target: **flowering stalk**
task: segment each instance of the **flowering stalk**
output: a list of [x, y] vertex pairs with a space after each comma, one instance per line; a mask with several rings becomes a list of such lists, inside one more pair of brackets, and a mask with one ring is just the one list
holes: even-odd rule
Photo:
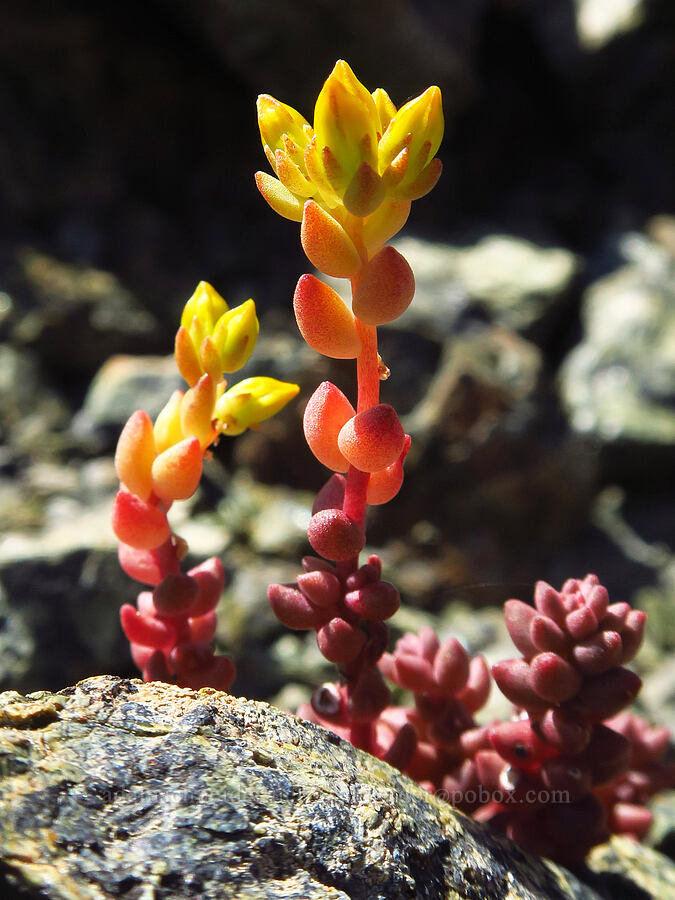
[[361, 567], [358, 558], [365, 544], [366, 506], [391, 501], [402, 485], [404, 460], [411, 444], [392, 406], [379, 402], [379, 381], [389, 375], [377, 352], [377, 326], [394, 320], [406, 310], [414, 294], [414, 276], [405, 258], [386, 242], [405, 224], [413, 200], [429, 192], [440, 176], [441, 163], [435, 156], [444, 130], [439, 88], [433, 87], [398, 110], [382, 88], [371, 93], [360, 83], [346, 62], [338, 61], [316, 100], [313, 127], [295, 110], [265, 94], [258, 99], [258, 118], [264, 151], [277, 177], [258, 172], [256, 185], [272, 208], [282, 216], [301, 223], [301, 242], [308, 259], [323, 274], [351, 280], [351, 310], [332, 288], [311, 274], [301, 276], [294, 294], [294, 312], [302, 336], [311, 347], [326, 356], [356, 360], [358, 391], [356, 406], [330, 381], [320, 385], [309, 400], [304, 415], [304, 432], [312, 453], [333, 473], [316, 498], [308, 531], [309, 541], [317, 556], [303, 560], [305, 571], [293, 585], [271, 585], [268, 594], [276, 615], [290, 628], [315, 629], [322, 654], [340, 666], [344, 685], [315, 693], [314, 712], [338, 727], [344, 727], [355, 745], [381, 755], [391, 749], [378, 746], [374, 721], [390, 703], [390, 694], [376, 665], [387, 645], [388, 632], [383, 623], [397, 610], [401, 598], [392, 584], [381, 580], [381, 562], [374, 555]]
[[263, 377], [248, 378], [228, 389], [222, 374], [237, 371], [247, 362], [256, 343], [259, 327], [252, 299], [231, 311], [222, 297], [208, 284], [202, 281], [185, 306], [175, 342], [175, 360], [190, 389], [174, 393], [153, 423], [145, 411], [135, 411], [120, 434], [114, 462], [122, 485], [113, 505], [112, 528], [120, 541], [119, 558], [123, 569], [136, 580], [153, 588], [140, 593], [135, 607], [125, 603], [120, 612], [123, 630], [130, 642], [133, 659], [146, 680], [163, 680], [194, 688], [209, 686], [228, 691], [236, 673], [231, 659], [215, 655], [211, 642], [216, 630], [215, 609], [225, 583], [222, 562], [214, 557], [183, 574], [180, 563], [187, 553], [187, 543], [173, 533], [166, 515], [174, 501], [188, 499], [198, 487], [204, 458], [221, 435], [236, 435], [278, 412], [299, 390], [298, 386]]

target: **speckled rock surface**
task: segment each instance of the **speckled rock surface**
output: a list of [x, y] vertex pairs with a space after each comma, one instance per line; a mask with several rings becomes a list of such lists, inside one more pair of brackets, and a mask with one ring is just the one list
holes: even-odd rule
[[406, 898], [534, 898], [596, 900], [604, 894], [605, 863], [597, 870], [595, 891], [561, 869], [529, 856], [507, 841], [496, 838], [385, 765], [320, 729], [258, 702], [244, 701], [207, 689], [199, 692], [102, 676], [55, 694], [42, 693], [26, 698], [10, 691], [0, 697], [0, 892], [3, 897], [96, 898], [264, 898], [402, 900]]

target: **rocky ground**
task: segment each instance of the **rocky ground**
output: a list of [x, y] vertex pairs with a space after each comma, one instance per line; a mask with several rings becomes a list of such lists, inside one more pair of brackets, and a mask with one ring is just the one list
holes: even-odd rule
[[395, 328], [383, 329], [381, 351], [392, 372], [382, 397], [396, 405], [414, 439], [402, 493], [387, 509], [373, 510], [368, 538], [403, 593], [404, 607], [392, 624], [399, 631], [428, 622], [495, 659], [511, 653], [498, 609], [508, 597], [528, 598], [538, 577], [554, 582], [596, 571], [614, 598], [649, 610], [648, 640], [637, 664], [645, 680], [641, 711], [675, 728], [675, 467], [675, 208], [667, 126], [672, 117], [672, 10], [666, 1], [475, 0], [461, 3], [391, 3], [323, 5], [205, 0], [98, 6], [69, 0], [55, 4], [10, 0], [0, 11], [0, 193], [5, 214], [0, 230], [0, 689], [58, 689], [88, 675], [134, 672], [116, 612], [136, 591], [118, 568], [108, 518], [116, 483], [111, 458], [119, 428], [135, 408], [156, 412], [177, 382], [169, 353], [178, 312], [199, 278], [211, 281], [233, 304], [253, 295], [261, 312], [262, 336], [246, 374], [266, 373], [301, 384], [300, 400], [258, 431], [221, 444], [196, 497], [173, 520], [197, 559], [218, 553], [229, 571], [217, 642], [240, 660], [235, 692], [292, 707], [329, 671], [309, 637], [283, 631], [267, 608], [266, 584], [294, 577], [313, 494], [326, 476], [304, 445], [300, 425], [304, 398], [326, 377], [351, 390], [351, 365], [319, 358], [301, 343], [289, 311], [296, 276], [307, 270], [295, 226], [272, 215], [252, 186], [252, 172], [265, 166], [252, 111], [257, 92], [271, 92], [311, 114], [312, 98], [337, 56], [347, 57], [366, 84], [384, 84], [399, 103], [432, 82], [440, 84], [446, 103], [445, 175], [433, 194], [417, 203], [400, 243], [417, 276], [416, 300]]

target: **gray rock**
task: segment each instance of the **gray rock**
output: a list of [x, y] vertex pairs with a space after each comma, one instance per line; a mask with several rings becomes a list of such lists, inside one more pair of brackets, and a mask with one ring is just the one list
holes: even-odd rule
[[[41, 693], [25, 698], [11, 691], [0, 699], [0, 812], [4, 826], [0, 835], [0, 885], [6, 897], [109, 898], [131, 890], [141, 898], [160, 892], [164, 898], [296, 898], [304, 900], [370, 900], [503, 898], [507, 900], [628, 898], [647, 886], [651, 897], [665, 897], [675, 882], [667, 860], [650, 851], [616, 842], [591, 860], [599, 892], [590, 889], [564, 869], [531, 856], [451, 808], [396, 771], [311, 723], [302, 722], [263, 704], [239, 700], [209, 689], [194, 692], [159, 683], [146, 684], [101, 676], [55, 694]], [[611, 889], [615, 872], [621, 872], [621, 890]]]
[[14, 320], [12, 330], [12, 340], [36, 348], [42, 358], [62, 372], [91, 375], [106, 358], [116, 352], [148, 352], [157, 346], [159, 331], [157, 321], [111, 273], [83, 266], [70, 265], [28, 248], [18, 253], [19, 284], [13, 306]]
[[578, 431], [606, 445], [627, 443], [636, 448], [668, 448], [675, 444], [675, 291], [673, 287], [675, 272], [675, 258], [668, 248], [642, 235], [630, 234], [622, 240], [620, 248], [627, 262], [614, 272], [591, 285], [584, 297], [582, 314], [585, 334], [580, 344], [572, 350], [562, 366], [560, 385], [561, 395], [572, 425]]
[[512, 330], [526, 332], [546, 317], [553, 307], [565, 298], [580, 267], [579, 260], [570, 251], [560, 248], [545, 248], [511, 235], [495, 235], [485, 236], [473, 246], [461, 247], [422, 241], [408, 236], [392, 242], [409, 262], [415, 273], [416, 293], [414, 302], [396, 323], [398, 327], [414, 330], [422, 328], [437, 335], [446, 335], [469, 301], [480, 303], [486, 307], [495, 321]]

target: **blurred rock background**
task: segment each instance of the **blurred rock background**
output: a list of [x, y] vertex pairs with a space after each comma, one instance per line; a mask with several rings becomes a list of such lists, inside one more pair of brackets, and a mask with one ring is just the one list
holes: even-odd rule
[[56, 689], [91, 674], [133, 674], [117, 610], [137, 589], [119, 570], [108, 518], [116, 481], [111, 460], [118, 432], [134, 408], [156, 412], [178, 381], [169, 354], [180, 309], [199, 279], [210, 280], [232, 305], [254, 296], [263, 322], [259, 346], [247, 370], [301, 383], [301, 399], [258, 431], [220, 444], [197, 496], [173, 519], [197, 560], [214, 553], [223, 557], [230, 583], [221, 607], [219, 643], [240, 660], [236, 692], [293, 706], [327, 671], [310, 636], [285, 632], [269, 612], [264, 590], [270, 580], [293, 580], [313, 495], [327, 475], [304, 445], [300, 425], [304, 402], [321, 379], [353, 391], [352, 365], [319, 358], [299, 340], [289, 305], [297, 276], [308, 270], [295, 225], [276, 217], [257, 194], [251, 175], [265, 164], [255, 121], [255, 97], [267, 91], [311, 116], [313, 100], [337, 57], [345, 57], [368, 87], [385, 86], [399, 105], [434, 82], [443, 90], [447, 122], [443, 178], [431, 195], [417, 202], [399, 244], [417, 273], [417, 297], [406, 315], [382, 333], [381, 353], [393, 373], [382, 389], [414, 436], [404, 488], [393, 504], [372, 511], [369, 538], [405, 599], [393, 626], [403, 629], [429, 622], [495, 658], [514, 653], [501, 626], [500, 605], [509, 597], [529, 598], [538, 577], [554, 583], [595, 571], [613, 595], [650, 611], [649, 638], [638, 664], [646, 679], [642, 711], [675, 726], [675, 293], [675, 182], [672, 176], [675, 12], [669, 0], [351, 0], [302, 0], [157, 0], [95, 4], [70, 0], [6, 0], [0, 7], [0, 480], [0, 689]]

